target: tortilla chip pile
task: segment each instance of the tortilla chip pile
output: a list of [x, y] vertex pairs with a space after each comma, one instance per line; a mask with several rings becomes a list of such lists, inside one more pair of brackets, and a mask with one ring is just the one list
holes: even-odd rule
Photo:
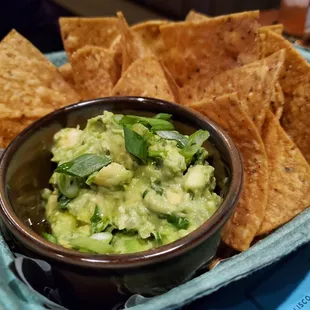
[[159, 98], [188, 106], [207, 116], [221, 126], [232, 138], [241, 153], [244, 167], [244, 185], [240, 201], [233, 215], [223, 229], [222, 238], [225, 244], [238, 251], [243, 251], [249, 248], [257, 236], [265, 235], [290, 220], [310, 205], [310, 66], [306, 61], [282, 35], [282, 25], [260, 27], [258, 21], [259, 11], [247, 12], [212, 18], [192, 10], [183, 22], [148, 21], [130, 27], [122, 13], [118, 13], [116, 17], [100, 18], [60, 18], [61, 34], [69, 62], [57, 69], [33, 46], [13, 29], [0, 44], [0, 118], [0, 145], [4, 147], [25, 127], [35, 120], [56, 109], [83, 99], [110, 96], [142, 96]]

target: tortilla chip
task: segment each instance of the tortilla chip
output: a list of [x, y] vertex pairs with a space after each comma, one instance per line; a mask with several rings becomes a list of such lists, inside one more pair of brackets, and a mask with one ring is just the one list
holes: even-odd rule
[[[153, 20], [151, 21], [139, 23], [131, 27], [132, 31], [134, 31], [139, 37], [145, 46], [147, 46], [155, 56], [159, 59], [163, 56], [161, 55], [167, 50], [163, 42], [160, 31], [160, 26], [168, 24], [168, 21], [158, 20]], [[175, 99], [175, 102], [179, 102], [179, 89], [175, 81], [168, 70], [162, 62], [161, 65], [164, 70], [167, 81]]]
[[24, 129], [32, 123], [36, 119], [29, 119], [24, 117], [16, 118], [3, 118], [1, 115], [0, 120], [0, 147], [2, 148], [6, 148], [13, 139]]
[[166, 79], [170, 89], [173, 95], [175, 104], [180, 102], [180, 90], [174, 79], [172, 77], [170, 73], [163, 63], [161, 63], [162, 68], [165, 74]]
[[283, 94], [282, 89], [279, 82], [277, 82], [275, 86], [275, 89], [272, 96], [270, 106], [271, 111], [273, 112], [277, 119], [280, 119], [282, 115], [283, 111], [284, 103], [284, 98]]
[[282, 71], [279, 80], [284, 96], [284, 101], [283, 114], [281, 118], [281, 123], [284, 129], [301, 151], [310, 164], [309, 146], [310, 144], [310, 128], [309, 123], [310, 107], [309, 103], [310, 77], [310, 66], [306, 59], [301, 56], [291, 43], [286, 40], [281, 36], [269, 31], [270, 32], [266, 32], [266, 37], [263, 43], [265, 46], [265, 54], [269, 54], [274, 50], [281, 48], [286, 48], [286, 56], [283, 70]]
[[[277, 24], [275, 25], [263, 26], [259, 28], [260, 43], [261, 41], [262, 43], [265, 39], [265, 34], [263, 34], [267, 31], [272, 31], [280, 35], [282, 35], [283, 29], [283, 25], [281, 24]], [[210, 18], [213, 18], [206, 15], [195, 11], [196, 10], [191, 10], [187, 15], [185, 19], [185, 21], [190, 22], [199, 22]], [[261, 55], [265, 55], [264, 48], [264, 44], [260, 44], [261, 51]], [[260, 57], [263, 58], [264, 58], [264, 56]]]
[[175, 101], [175, 98], [166, 77], [164, 70], [161, 65], [155, 57], [151, 57], [149, 58], [139, 59], [131, 65], [115, 86], [113, 90], [112, 95], [119, 96], [137, 96], [152, 97], [161, 99], [169, 101]]
[[192, 23], [186, 22], [170, 23], [160, 27], [162, 37], [168, 51], [163, 56], [164, 63], [176, 81], [178, 85], [182, 87], [198, 77], [202, 76], [210, 78], [230, 69], [258, 60], [260, 51], [259, 48], [258, 27], [258, 11], [253, 11], [207, 19], [204, 21]]
[[185, 21], [190, 22], [199, 22], [205, 20], [209, 18], [210, 17], [202, 13], [200, 13], [194, 10], [190, 10], [185, 19]]
[[122, 37], [121, 39], [122, 49], [122, 75], [136, 60], [152, 56], [150, 49], [146, 46], [139, 36], [134, 32], [130, 28], [125, 18], [121, 12], [118, 12], [117, 14], [119, 21], [119, 25]]
[[74, 89], [76, 85], [75, 84], [74, 78], [73, 75], [72, 67], [70, 63], [65, 63], [65, 64], [59, 67], [58, 68], [59, 73], [60, 73], [66, 82]]
[[200, 79], [200, 81], [193, 85], [189, 85], [180, 90], [181, 103], [189, 105], [193, 104], [204, 99], [229, 93], [236, 92], [239, 100], [243, 107], [260, 131], [264, 121], [266, 111], [269, 107], [272, 96], [284, 61], [285, 51], [282, 50], [264, 59], [252, 63], [245, 66], [227, 71], [211, 79]]
[[132, 31], [137, 34], [137, 35], [143, 43], [143, 44], [149, 48], [154, 55], [160, 58], [163, 53], [166, 49], [160, 33], [160, 26], [164, 25], [169, 23], [167, 21], [153, 20], [150, 21], [144, 22], [135, 25], [131, 27]]
[[199, 102], [192, 106], [195, 109], [208, 117], [223, 128], [231, 137], [241, 153], [244, 169], [244, 179], [243, 190], [241, 197], [234, 213], [224, 227], [222, 234], [222, 239], [226, 244], [239, 251], [247, 250], [260, 227], [264, 216], [267, 201], [268, 187], [268, 167], [266, 155], [262, 140], [254, 124], [238, 102], [236, 94], [231, 95], [224, 95], [210, 100], [206, 100]]
[[111, 95], [112, 90], [117, 81], [117, 75], [116, 64], [114, 58], [114, 53], [107, 49], [95, 46], [85, 46], [72, 55], [71, 62], [76, 88], [83, 99], [88, 99], [108, 96]]
[[300, 151], [290, 139], [282, 128], [274, 115], [269, 111], [266, 116], [263, 134], [263, 139], [268, 159], [269, 173], [269, 186], [267, 207], [265, 212], [265, 216], [262, 225], [257, 234], [259, 235], [267, 233], [286, 223], [310, 205], [310, 166], [302, 155]]
[[305, 158], [310, 164], [310, 71], [308, 76], [304, 78], [303, 82], [295, 91], [291, 99], [292, 100], [286, 100], [285, 103], [283, 113], [281, 120], [281, 124], [286, 132], [291, 138], [300, 150]]
[[116, 70], [117, 80], [121, 77], [122, 67], [122, 37], [120, 34], [113, 42], [109, 49], [114, 55], [114, 59], [116, 66]]
[[[283, 29], [283, 25], [281, 24], [275, 24], [277, 25], [272, 25], [264, 26], [260, 27], [259, 30], [260, 42], [263, 42], [265, 39], [265, 32], [270, 31], [272, 31], [280, 35], [282, 35]], [[185, 19], [185, 21], [190, 22], [197, 22], [204, 21], [204, 20], [212, 18], [204, 14], [194, 11], [196, 10], [191, 10], [187, 15]], [[265, 58], [264, 44], [260, 44], [261, 52], [260, 54], [262, 55], [261, 58]]]
[[304, 82], [305, 75], [307, 75], [310, 70], [310, 66], [307, 62], [305, 58], [296, 50], [292, 44], [280, 35], [270, 31], [265, 32], [264, 49], [265, 53], [264, 57], [268, 56], [281, 49], [286, 49], [286, 54], [284, 66], [279, 80], [284, 96], [288, 95], [292, 95], [295, 90], [298, 86]]
[[[1, 111], [14, 111], [14, 117], [37, 118], [68, 104], [76, 102], [80, 99], [74, 90], [67, 84], [58, 71], [47, 59], [41, 57], [36, 57], [32, 51], [25, 53], [25, 47], [31, 43], [21, 36], [18, 44], [14, 49], [8, 50], [6, 46], [2, 47], [2, 43], [0, 43], [0, 107]], [[25, 57], [25, 55], [32, 55], [32, 57]], [[4, 117], [3, 112], [0, 116]]]
[[116, 38], [120, 35], [118, 19], [116, 17], [96, 18], [65, 17], [61, 17], [59, 21], [62, 39], [69, 59], [71, 59], [72, 54], [79, 49], [87, 45], [92, 45], [102, 47], [108, 49], [112, 44]]
[[276, 25], [272, 25], [264, 26], [260, 27], [260, 31], [264, 32], [267, 31], [271, 31], [279, 35], [282, 35], [283, 29], [283, 25], [281, 24], [274, 24]]
[[[185, 21], [190, 22], [198, 22], [211, 18], [213, 18], [205, 14], [198, 12], [194, 10], [190, 10], [185, 19]], [[270, 31], [272, 31], [280, 35], [282, 35], [283, 29], [283, 25], [281, 24], [277, 24], [273, 25], [261, 26], [260, 29], [261, 32]]]
[[260, 59], [266, 58], [265, 57], [266, 54], [265, 49], [265, 44], [266, 34], [264, 32], [260, 32], [259, 34], [260, 42]]
[[47, 60], [45, 56], [30, 42], [26, 39], [14, 29], [13, 29], [5, 36], [1, 42], [1, 49], [2, 51], [6, 50], [8, 52], [15, 50], [18, 46], [18, 50], [24, 57], [33, 58], [39, 60], [41, 60], [47, 63]]

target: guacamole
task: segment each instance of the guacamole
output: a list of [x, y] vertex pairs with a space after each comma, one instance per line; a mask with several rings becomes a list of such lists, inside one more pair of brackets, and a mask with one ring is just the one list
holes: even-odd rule
[[199, 130], [187, 137], [176, 131], [171, 120], [171, 115], [162, 113], [152, 117], [142, 117], [131, 115], [117, 115], [105, 110], [103, 114], [89, 120], [84, 131], [79, 128], [65, 128], [55, 134], [52, 150], [52, 160], [57, 166], [50, 179], [51, 189], [43, 189], [42, 194], [47, 220], [51, 229], [50, 233], [44, 233], [45, 238], [64, 247], [86, 252], [102, 254], [110, 253], [119, 254], [136, 252], [151, 249], [174, 241], [186, 235], [199, 227], [214, 213], [223, 200], [215, 191], [216, 183], [213, 167], [207, 162], [208, 153], [202, 145], [209, 137], [208, 131]]

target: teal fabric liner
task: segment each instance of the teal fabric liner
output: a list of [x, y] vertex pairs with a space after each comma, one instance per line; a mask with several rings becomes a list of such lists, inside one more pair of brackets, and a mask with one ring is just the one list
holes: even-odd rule
[[3, 238], [0, 233], [0, 310], [40, 310], [47, 309], [42, 305], [47, 304], [52, 304], [49, 300], [35, 291], [28, 288], [22, 281], [17, 278], [13, 272], [9, 269], [9, 265], [13, 262], [14, 258]]
[[57, 67], [58, 67], [68, 62], [67, 56], [65, 52], [64, 51], [61, 51], [57, 52], [46, 54], [46, 57]]
[[[132, 310], [159, 310], [176, 309], [198, 298], [208, 295], [222, 287], [232, 282], [247, 276], [260, 269], [269, 265], [285, 256], [310, 241], [310, 207], [307, 210], [269, 236], [259, 242], [247, 251], [222, 262], [216, 267], [210, 271], [184, 284], [177, 287], [162, 295], [144, 300], [143, 304], [138, 305], [128, 308]], [[44, 304], [52, 305], [45, 297], [30, 289], [16, 277], [9, 267], [14, 258], [2, 236], [0, 234], [0, 310], [45, 310]], [[46, 55], [57, 67], [67, 62], [67, 57], [63, 51]], [[298, 47], [296, 47], [307, 60], [310, 61], [310, 54], [309, 50]]]
[[308, 62], [310, 62], [310, 49], [308, 48], [302, 47], [300, 46], [295, 44], [294, 47], [295, 45], [295, 47], [305, 59], [307, 59]]

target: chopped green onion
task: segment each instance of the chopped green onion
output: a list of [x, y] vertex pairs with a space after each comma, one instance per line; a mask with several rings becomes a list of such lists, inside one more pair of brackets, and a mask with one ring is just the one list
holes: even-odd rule
[[99, 170], [103, 167], [106, 166], [111, 163], [111, 159], [109, 157], [105, 156], [100, 156], [93, 154], [84, 154], [68, 162], [62, 164], [55, 169], [55, 171], [61, 173], [69, 175], [76, 177], [83, 178], [88, 176], [94, 172]]
[[147, 161], [147, 142], [144, 137], [143, 137], [129, 128], [128, 126], [124, 126], [125, 146], [127, 151], [138, 158], [144, 163], [148, 162]]
[[71, 199], [75, 198], [78, 194], [80, 189], [78, 180], [77, 179], [65, 174], [60, 174], [58, 180], [57, 184], [61, 194], [70, 199]]
[[187, 163], [190, 163], [193, 157], [198, 151], [201, 147], [204, 142], [209, 138], [209, 131], [199, 130], [194, 133], [188, 138], [188, 142], [186, 146], [182, 149], [180, 153], [184, 156]]
[[161, 154], [164, 152], [160, 151], [152, 151], [148, 150], [148, 156], [153, 158], [157, 157], [161, 157]]
[[94, 212], [94, 213], [90, 219], [91, 222], [93, 223], [97, 223], [101, 220], [101, 216], [99, 212], [98, 206], [96, 205]]
[[165, 130], [172, 130], [174, 129], [174, 125], [170, 122], [164, 119], [156, 118], [141, 117], [132, 115], [125, 115], [119, 122], [120, 124], [127, 125], [132, 125], [136, 123], [140, 123], [146, 126], [147, 127], [151, 128], [152, 131]]
[[68, 208], [67, 204], [68, 206], [68, 204], [71, 200], [72, 199], [65, 197], [67, 196], [62, 195], [60, 196], [59, 196], [57, 201], [58, 203], [58, 207], [62, 210], [67, 210]]
[[142, 195], [143, 200], [144, 199], [148, 192], [148, 190], [145, 190]]
[[204, 148], [200, 148], [194, 156], [193, 159], [192, 164], [196, 165], [200, 164], [204, 164], [206, 160], [207, 156], [208, 158], [208, 153], [206, 149]]
[[54, 235], [47, 233], [43, 232], [45, 233], [42, 234], [45, 239], [50, 242], [55, 244], [59, 243], [57, 241], [57, 239]]
[[91, 223], [91, 230], [93, 234], [95, 233], [99, 233], [105, 230], [109, 224], [110, 222], [108, 218], [106, 217], [102, 217], [99, 211], [98, 206], [96, 206], [94, 212], [94, 213], [90, 219]]
[[172, 117], [172, 115], [167, 113], [160, 113], [156, 115], [155, 114], [154, 118], [159, 119], [165, 120], [169, 121]]
[[102, 241], [91, 238], [92, 237], [80, 236], [82, 237], [75, 238], [70, 240], [70, 244], [74, 247], [75, 247], [79, 249], [81, 248], [92, 251], [92, 252], [100, 254], [110, 253], [113, 249], [111, 245], [106, 242], [102, 242]]
[[153, 234], [155, 239], [160, 246], [162, 243], [163, 243], [161, 234], [157, 231], [154, 233]]
[[186, 146], [188, 142], [188, 138], [187, 138], [183, 135], [176, 131], [156, 131], [156, 134], [162, 138], [168, 140], [173, 140], [177, 141], [178, 145], [180, 148], [184, 148]]
[[185, 218], [177, 216], [174, 214], [171, 214], [167, 215], [167, 221], [176, 227], [176, 228], [181, 229], [187, 229], [189, 226], [189, 221]]

